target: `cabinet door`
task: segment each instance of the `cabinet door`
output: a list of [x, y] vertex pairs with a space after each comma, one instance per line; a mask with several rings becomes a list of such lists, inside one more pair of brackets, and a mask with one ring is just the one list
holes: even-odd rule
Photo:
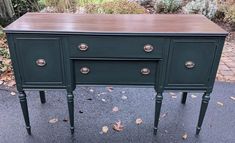
[[63, 85], [63, 74], [61, 50], [60, 39], [58, 38], [53, 38], [47, 37], [49, 38], [16, 38], [16, 45], [17, 61], [19, 65], [20, 70], [20, 74], [23, 86], [25, 85], [29, 85], [50, 86], [56, 86]]
[[190, 39], [186, 40], [180, 39], [176, 39], [178, 40], [172, 40], [170, 50], [168, 64], [168, 68], [166, 80], [166, 87], [169, 88], [188, 87], [193, 89], [195, 87], [206, 87], [209, 79], [211, 75], [211, 72], [215, 55], [217, 49], [216, 40], [212, 40], [208, 39], [209, 40]]

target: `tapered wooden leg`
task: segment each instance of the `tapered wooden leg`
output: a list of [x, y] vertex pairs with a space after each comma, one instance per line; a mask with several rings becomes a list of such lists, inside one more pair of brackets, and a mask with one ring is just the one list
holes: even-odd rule
[[74, 132], [74, 97], [73, 93], [68, 93], [67, 95], [67, 99], [69, 112], [70, 126], [71, 134], [75, 133]]
[[159, 120], [161, 108], [163, 98], [162, 93], [157, 93], [155, 100], [155, 112], [154, 127], [154, 135], [158, 134], [157, 133]]
[[43, 104], [46, 103], [45, 92], [43, 91], [39, 91], [41, 103]]
[[184, 104], [186, 103], [187, 96], [187, 92], [183, 92], [182, 95], [181, 103]]
[[196, 130], [196, 134], [198, 135], [201, 129], [201, 128], [205, 114], [207, 109], [210, 98], [210, 93], [204, 93], [203, 97], [202, 98], [201, 106], [199, 118]]
[[20, 92], [19, 93], [19, 97], [20, 103], [22, 110], [26, 126], [27, 131], [30, 136], [31, 134], [31, 129], [30, 125], [29, 116], [27, 102], [26, 95], [24, 91]]

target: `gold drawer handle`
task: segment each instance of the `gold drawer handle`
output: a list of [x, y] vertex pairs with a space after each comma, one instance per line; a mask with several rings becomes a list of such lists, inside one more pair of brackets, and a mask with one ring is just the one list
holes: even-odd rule
[[142, 68], [141, 70], [141, 74], [144, 75], [149, 75], [150, 73], [150, 69], [146, 68]]
[[88, 49], [88, 45], [84, 43], [82, 43], [78, 46], [81, 52], [82, 51], [87, 51]]
[[90, 71], [90, 69], [86, 67], [82, 67], [80, 70], [81, 73], [84, 74], [88, 74]]
[[195, 63], [192, 61], [189, 61], [185, 62], [185, 67], [189, 69], [191, 69], [195, 67]]
[[154, 49], [154, 47], [152, 45], [148, 44], [144, 46], [144, 51], [148, 53], [153, 51]]
[[43, 59], [38, 59], [36, 62], [37, 65], [41, 67], [45, 66], [46, 65], [46, 61]]

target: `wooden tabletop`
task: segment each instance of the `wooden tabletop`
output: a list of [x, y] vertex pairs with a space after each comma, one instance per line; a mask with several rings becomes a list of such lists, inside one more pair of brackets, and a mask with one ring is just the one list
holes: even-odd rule
[[193, 35], [218, 35], [223, 36], [227, 35], [227, 32], [218, 26], [202, 15], [189, 15], [178, 14], [176, 15], [172, 14], [166, 15], [168, 14], [143, 14], [135, 15], [137, 14], [127, 15], [120, 15], [90, 14], [79, 14], [57, 13], [27, 13], [4, 29], [5, 33], [38, 33], [65, 34], [63, 33], [71, 34], [75, 33], [86, 34], [136, 34], [165, 35], [169, 36], [174, 35], [187, 35], [185, 36]]

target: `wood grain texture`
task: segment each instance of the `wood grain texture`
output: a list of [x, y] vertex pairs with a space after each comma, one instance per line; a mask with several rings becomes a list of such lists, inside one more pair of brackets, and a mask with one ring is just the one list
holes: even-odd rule
[[95, 15], [89, 14], [79, 14], [57, 13], [27, 13], [4, 29], [6, 33], [50, 33], [63, 34], [68, 33], [72, 34], [74, 33], [89, 34], [87, 33], [96, 34], [139, 34], [162, 35], [168, 35], [166, 36], [175, 35], [186, 35], [220, 35], [222, 36], [227, 35], [227, 32], [209, 20], [205, 17], [201, 15], [184, 15], [180, 14], [174, 15], [175, 14], [166, 15], [168, 14], [156, 15], [145, 14], [137, 15], [109, 15], [99, 14]]

